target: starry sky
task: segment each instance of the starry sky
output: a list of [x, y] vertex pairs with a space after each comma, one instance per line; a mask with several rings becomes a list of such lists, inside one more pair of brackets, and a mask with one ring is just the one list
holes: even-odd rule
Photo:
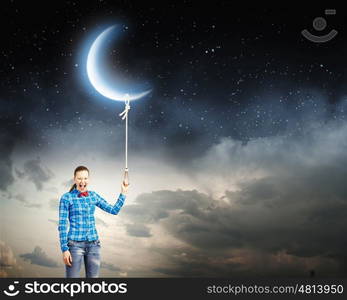
[[[0, 190], [2, 215], [0, 276], [62, 277], [63, 273], [56, 222], [59, 197], [69, 188], [74, 168], [82, 164], [90, 168], [93, 188], [111, 203], [118, 193], [124, 165], [124, 124], [118, 115], [125, 105], [103, 97], [91, 86], [86, 74], [86, 55], [94, 39], [109, 26], [116, 24], [122, 27], [122, 36], [113, 42], [105, 59], [111, 73], [116, 73], [129, 83], [143, 82], [153, 90], [149, 95], [132, 103], [129, 115], [129, 162], [131, 186], [126, 205], [116, 218], [98, 211], [96, 216], [103, 249], [102, 276], [114, 277], [219, 276], [308, 276], [313, 269], [318, 276], [346, 276], [347, 262], [346, 218], [347, 192], [343, 179], [346, 175], [347, 99], [345, 11], [336, 7], [337, 15], [323, 15], [327, 7], [301, 8], [236, 7], [232, 1], [215, 1], [213, 6], [193, 1], [166, 2], [161, 5], [131, 1], [38, 1], [30, 5], [24, 1], [5, 1], [1, 14], [3, 44], [0, 53], [0, 131]], [[305, 28], [320, 36], [335, 28], [339, 34], [328, 43], [312, 43], [299, 33]], [[325, 17], [328, 26], [320, 32], [311, 27], [314, 17]]]

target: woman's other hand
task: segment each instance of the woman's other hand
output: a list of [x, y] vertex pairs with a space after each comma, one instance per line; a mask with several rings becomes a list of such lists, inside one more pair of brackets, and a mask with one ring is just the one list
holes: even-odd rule
[[71, 267], [72, 265], [72, 257], [69, 250], [65, 251], [63, 253], [63, 260], [64, 264]]

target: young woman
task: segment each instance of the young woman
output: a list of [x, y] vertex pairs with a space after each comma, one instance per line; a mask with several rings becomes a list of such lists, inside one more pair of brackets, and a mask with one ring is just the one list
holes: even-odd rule
[[[95, 226], [94, 212], [96, 206], [111, 214], [117, 215], [125, 201], [128, 186], [124, 181], [121, 186], [121, 192], [115, 204], [112, 205], [108, 203], [94, 191], [88, 191], [87, 187], [89, 182], [89, 171], [87, 167], [83, 166], [78, 166], [74, 172], [74, 183], [69, 192], [63, 194], [60, 200], [59, 211], [59, 224], [58, 229], [59, 231], [60, 245], [66, 270], [66, 278], [72, 278], [79, 277], [82, 261], [84, 261], [86, 277], [98, 277], [100, 265], [100, 243]], [[68, 229], [68, 220], [69, 222], [69, 232]]]

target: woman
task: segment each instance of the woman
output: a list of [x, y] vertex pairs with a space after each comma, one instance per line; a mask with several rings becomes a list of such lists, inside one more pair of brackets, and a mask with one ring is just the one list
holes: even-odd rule
[[[85, 269], [87, 278], [99, 276], [100, 260], [100, 243], [95, 226], [94, 212], [96, 206], [107, 212], [115, 215], [119, 212], [125, 201], [128, 186], [124, 181], [121, 186], [121, 192], [116, 203], [112, 205], [108, 203], [94, 191], [88, 191], [87, 187], [89, 180], [89, 171], [87, 167], [83, 166], [78, 166], [74, 172], [74, 183], [69, 192], [65, 193], [60, 199], [59, 212], [59, 232], [60, 244], [63, 255], [63, 259], [66, 269], [66, 278], [72, 278], [79, 277], [82, 261], [84, 260]], [[68, 219], [70, 224], [68, 232]]]

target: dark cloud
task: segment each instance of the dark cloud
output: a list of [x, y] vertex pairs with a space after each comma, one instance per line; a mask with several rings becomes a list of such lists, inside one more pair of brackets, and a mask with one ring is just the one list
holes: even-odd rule
[[138, 237], [148, 237], [152, 236], [150, 233], [150, 229], [146, 225], [138, 223], [134, 223], [136, 224], [126, 224], [126, 230], [128, 234], [128, 235]]
[[[329, 126], [317, 128], [300, 137], [283, 137], [256, 139], [244, 145], [235, 141], [226, 139], [211, 149], [205, 156], [192, 164], [192, 168], [196, 173], [196, 178], [206, 177], [203, 182], [215, 184], [223, 183], [224, 196], [218, 199], [196, 190], [188, 191], [179, 190], [175, 191], [162, 190], [138, 196], [133, 205], [127, 205], [123, 210], [135, 224], [156, 224], [162, 226], [169, 234], [196, 249], [206, 256], [218, 253], [218, 257], [227, 258], [227, 253], [241, 249], [246, 253], [253, 253], [249, 257], [266, 257], [269, 265], [273, 265], [279, 254], [292, 261], [293, 270], [289, 265], [280, 269], [272, 268], [273, 272], [303, 272], [299, 265], [306, 259], [318, 268], [339, 275], [346, 275], [346, 268], [347, 232], [347, 221], [345, 212], [347, 211], [347, 190], [345, 182], [347, 175], [345, 164], [347, 160], [346, 146], [347, 134], [347, 124], [330, 124]], [[254, 266], [254, 259], [250, 258], [247, 263], [250, 271]], [[168, 275], [176, 271], [160, 269]], [[336, 269], [332, 272], [327, 266], [327, 262]], [[230, 189], [227, 184], [233, 183], [234, 189]], [[213, 270], [213, 264], [206, 269]]]
[[[25, 142], [32, 145], [36, 144], [36, 136], [31, 131], [31, 126], [26, 125], [26, 118], [23, 119], [23, 114], [22, 109], [19, 109], [15, 104], [16, 100], [11, 97], [9, 98], [1, 98], [0, 113], [0, 128], [2, 129], [0, 133], [0, 173], [0, 190], [6, 190], [12, 183], [13, 185], [15, 179], [13, 175], [13, 162], [16, 158], [12, 158], [12, 154], [17, 142]], [[19, 101], [24, 108], [26, 102], [21, 99]]]
[[53, 174], [48, 168], [41, 166], [41, 162], [40, 157], [36, 159], [27, 161], [24, 165], [23, 170], [24, 171], [17, 170], [17, 174], [23, 174], [19, 176], [22, 177], [26, 177], [35, 184], [36, 188], [40, 191], [43, 187], [43, 183], [44, 183], [50, 180], [53, 176]]
[[47, 267], [54, 267], [52, 268], [58, 267], [57, 263], [53, 260], [49, 258], [43, 250], [38, 246], [36, 246], [33, 251], [32, 253], [21, 254], [20, 257], [31, 262], [31, 264], [34, 264]]
[[[80, 112], [77, 117], [73, 118], [70, 123], [64, 124], [64, 128], [60, 129], [54, 128], [46, 130], [47, 138], [50, 144], [50, 148], [53, 152], [57, 149], [65, 148], [65, 145], [68, 145], [69, 153], [75, 153], [77, 157], [80, 155], [82, 146], [84, 149], [84, 153], [90, 154], [93, 161], [96, 157], [100, 157], [112, 155], [113, 157], [117, 156], [121, 156], [122, 150], [122, 143], [115, 143], [115, 141], [119, 140], [123, 137], [124, 129], [123, 124], [119, 122], [115, 124], [115, 120], [103, 121], [100, 120], [104, 118], [104, 114], [99, 120], [92, 120], [90, 116], [95, 114], [92, 112]], [[62, 182], [62, 185], [68, 189], [73, 183], [73, 172], [74, 168], [72, 168], [71, 173], [66, 175], [66, 180]], [[79, 156], [80, 160], [74, 167], [85, 164], [83, 158]], [[85, 131], [81, 135], [80, 130], [81, 124], [84, 124]], [[137, 139], [138, 134], [134, 131], [131, 139]], [[139, 142], [145, 138], [143, 137], [139, 137]], [[124, 108], [119, 107], [120, 111]], [[91, 137], [93, 141], [91, 144]]]
[[[2, 132], [1, 134], [0, 132], [0, 140], [1, 144], [0, 151], [0, 189], [2, 190], [6, 190], [8, 186], [10, 186], [14, 181], [14, 179], [12, 169], [13, 164], [11, 159], [10, 157], [14, 147], [14, 141], [11, 137], [7, 136]], [[2, 126], [1, 126], [1, 128], [6, 128]]]
[[323, 276], [335, 276], [338, 267], [333, 259], [323, 257], [303, 258], [290, 255], [284, 252], [280, 252], [275, 254], [271, 253], [263, 252], [261, 250], [241, 249], [226, 252], [222, 250], [218, 252], [204, 251], [205, 249], [188, 247], [156, 248], [153, 247], [149, 249], [152, 253], [159, 254], [163, 257], [160, 264], [152, 269], [154, 272], [171, 277], [257, 277], [261, 276], [306, 277], [310, 275], [311, 270], [315, 270], [316, 275]]
[[111, 270], [109, 271], [114, 271], [118, 272], [122, 270], [120, 268], [113, 265], [114, 264], [107, 263], [102, 261], [100, 267], [106, 269]]
[[[192, 246], [177, 250], [173, 254], [169, 247], [160, 251], [170, 264], [167, 268], [159, 267], [153, 270], [169, 276], [230, 276], [235, 275], [246, 276], [250, 274], [257, 275], [283, 275], [304, 276], [308, 273], [310, 268], [315, 268], [321, 274], [345, 275], [345, 255], [346, 243], [345, 232], [340, 232], [347, 226], [344, 214], [346, 204], [341, 204], [341, 199], [334, 201], [327, 205], [321, 204], [321, 214], [315, 209], [316, 204], [307, 199], [300, 198], [300, 194], [294, 192], [288, 195], [282, 202], [275, 197], [252, 199], [258, 195], [247, 196], [247, 190], [232, 193], [227, 192], [226, 202], [210, 198], [195, 191], [178, 191], [175, 198], [175, 192], [162, 191], [157, 193], [151, 193], [151, 198], [155, 200], [143, 206], [143, 214], [147, 214], [146, 206], [153, 213], [157, 208], [154, 202], [159, 199], [163, 202], [159, 209], [167, 207], [168, 217], [157, 220], [147, 218], [151, 224], [159, 224], [172, 236]], [[131, 219], [145, 220], [144, 216], [131, 215]], [[265, 195], [263, 191], [259, 191], [260, 195]], [[240, 251], [237, 256], [234, 251]], [[292, 197], [291, 202], [286, 202]], [[317, 219], [313, 222], [313, 217]]]
[[16, 168], [15, 169], [15, 173], [19, 179], [21, 179], [25, 177], [25, 173], [23, 172], [22, 172]]
[[185, 247], [178, 249], [170, 249], [150, 248], [154, 253], [158, 253], [165, 258], [166, 264], [151, 269], [155, 272], [166, 275], [170, 277], [207, 277], [240, 276], [245, 275], [246, 270], [242, 270], [242, 264], [236, 262], [228, 261], [228, 258], [216, 255], [211, 255], [207, 252], [204, 252], [199, 249], [195, 249], [187, 247]]
[[32, 208], [38, 208], [42, 207], [42, 204], [38, 203], [33, 203], [27, 200], [25, 196], [21, 194], [18, 194], [14, 196], [15, 199], [24, 204], [25, 207]]

